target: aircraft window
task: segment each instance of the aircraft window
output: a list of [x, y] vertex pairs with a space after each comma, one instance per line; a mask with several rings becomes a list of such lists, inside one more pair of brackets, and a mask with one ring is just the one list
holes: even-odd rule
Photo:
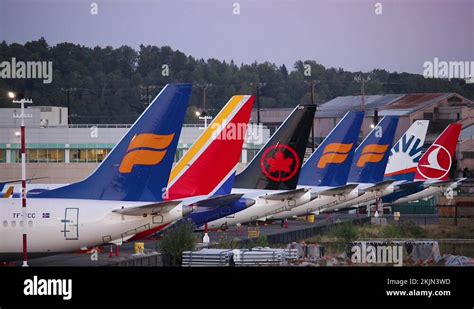
[[12, 221], [11, 223], [11, 227], [14, 227], [12, 228], [16, 227], [16, 221]]
[[20, 221], [19, 224], [20, 227], [23, 227], [23, 221]]
[[6, 221], [3, 221], [3, 227], [6, 227], [4, 228], [8, 227], [8, 221], [4, 220]]
[[33, 225], [33, 221], [28, 221], [28, 227], [30, 227], [30, 229]]

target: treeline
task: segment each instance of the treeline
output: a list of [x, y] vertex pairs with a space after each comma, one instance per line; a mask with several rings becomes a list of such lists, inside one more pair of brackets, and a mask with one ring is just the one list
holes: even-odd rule
[[[7, 44], [4, 40], [0, 45], [0, 62], [6, 61], [10, 62], [13, 56], [18, 61], [53, 61], [53, 82], [45, 85], [41, 79], [0, 79], [0, 107], [12, 107], [11, 101], [6, 94], [11, 89], [33, 99], [36, 105], [70, 106], [71, 123], [132, 123], [146, 106], [146, 102], [160, 91], [161, 87], [170, 82], [190, 82], [195, 85], [186, 122], [196, 122], [195, 110], [203, 108], [203, 90], [207, 85], [206, 94], [207, 99], [206, 108], [210, 114], [216, 114], [233, 94], [255, 94], [257, 85], [260, 85], [260, 100], [262, 108], [277, 107], [292, 107], [300, 103], [309, 103], [311, 99], [311, 81], [316, 81], [315, 90], [315, 99], [317, 103], [322, 103], [338, 96], [347, 95], [357, 95], [361, 93], [361, 82], [358, 75], [368, 80], [365, 84], [365, 94], [376, 94], [432, 92], [455, 92], [474, 100], [474, 87], [461, 80], [453, 80], [425, 79], [422, 75], [375, 70], [368, 72], [349, 72], [339, 68], [327, 68], [313, 60], [297, 61], [291, 69], [268, 62], [263, 63], [239, 64], [212, 59], [196, 59], [170, 47], [145, 46], [141, 45], [138, 51], [126, 45], [118, 48], [106, 47], [91, 48], [71, 43], [61, 43], [50, 47], [44, 38], [23, 44]], [[311, 76], [307, 76], [309, 64]]]

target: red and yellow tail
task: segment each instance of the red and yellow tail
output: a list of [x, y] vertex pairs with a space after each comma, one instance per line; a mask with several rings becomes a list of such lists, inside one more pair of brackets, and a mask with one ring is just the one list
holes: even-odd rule
[[228, 178], [232, 176], [240, 159], [243, 144], [247, 134], [247, 128], [254, 102], [254, 96], [237, 95], [232, 97], [208, 127], [185, 154], [172, 170], [169, 178], [166, 199], [178, 199], [192, 196], [213, 194]]

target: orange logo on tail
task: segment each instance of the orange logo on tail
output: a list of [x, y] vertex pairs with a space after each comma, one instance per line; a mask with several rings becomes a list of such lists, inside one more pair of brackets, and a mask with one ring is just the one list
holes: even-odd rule
[[170, 145], [174, 137], [174, 134], [167, 135], [145, 134], [141, 134], [135, 136], [131, 141], [127, 150], [127, 153], [120, 164], [119, 171], [121, 173], [130, 173], [135, 165], [155, 165], [161, 162], [165, 156], [167, 152], [166, 148]]
[[368, 163], [376, 163], [381, 161], [384, 157], [389, 146], [389, 145], [370, 144], [370, 145], [365, 146], [362, 151], [362, 153], [357, 163], [357, 167], [363, 167]]
[[323, 154], [318, 162], [317, 167], [321, 169], [326, 167], [327, 164], [331, 163], [340, 164], [344, 162], [347, 158], [349, 153], [352, 148], [353, 144], [347, 144], [333, 143], [326, 146], [323, 152]]

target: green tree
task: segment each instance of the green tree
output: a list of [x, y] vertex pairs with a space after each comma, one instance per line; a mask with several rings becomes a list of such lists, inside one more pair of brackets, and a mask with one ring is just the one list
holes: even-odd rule
[[182, 253], [185, 251], [190, 251], [194, 250], [197, 242], [196, 234], [195, 236], [194, 231], [194, 225], [190, 222], [183, 222], [185, 223], [180, 223], [173, 226], [164, 232], [163, 236], [159, 242], [158, 247], [160, 251], [164, 256], [169, 258], [170, 262], [170, 266], [177, 266], [181, 265], [182, 259]]

